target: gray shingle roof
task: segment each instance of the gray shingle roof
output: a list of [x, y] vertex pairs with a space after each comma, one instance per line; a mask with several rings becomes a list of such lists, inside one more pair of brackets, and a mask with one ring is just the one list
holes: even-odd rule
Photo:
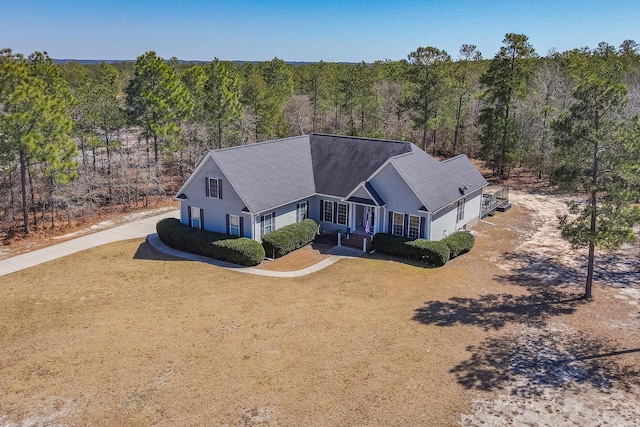
[[260, 212], [315, 194], [315, 189], [309, 141], [309, 135], [211, 151], [211, 154], [251, 212]]
[[439, 162], [417, 147], [412, 145], [412, 154], [400, 156], [391, 159], [391, 162], [411, 187], [430, 212], [435, 212], [445, 207], [451, 203], [478, 189], [487, 185], [486, 181], [464, 154], [443, 162]]
[[311, 152], [316, 189], [316, 193], [345, 197], [358, 185], [365, 180], [390, 158], [411, 151], [411, 144], [404, 142], [320, 134], [310, 134]]
[[[404, 178], [429, 211], [434, 212], [462, 197], [460, 189], [466, 186], [466, 195], [488, 184], [464, 154], [440, 163], [411, 143], [403, 142], [320, 134], [312, 134], [296, 137], [212, 151], [210, 153], [251, 212], [258, 213], [319, 193], [341, 197], [345, 197], [389, 160]], [[367, 188], [378, 204], [385, 204], [373, 187], [365, 181]]]

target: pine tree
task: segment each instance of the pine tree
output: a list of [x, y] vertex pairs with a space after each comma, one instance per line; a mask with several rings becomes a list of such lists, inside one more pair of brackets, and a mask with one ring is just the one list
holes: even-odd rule
[[638, 132], [637, 121], [630, 123], [619, 118], [619, 114], [624, 108], [626, 101], [626, 87], [612, 80], [608, 74], [597, 71], [585, 73], [573, 94], [575, 99], [568, 112], [554, 124], [557, 167], [554, 178], [565, 187], [581, 193], [586, 193], [590, 196], [585, 203], [570, 202], [570, 216], [560, 217], [562, 236], [575, 247], [588, 247], [587, 274], [584, 297], [589, 300], [592, 296], [592, 288], [596, 247], [606, 250], [612, 250], [637, 239], [633, 227], [640, 218], [640, 211], [630, 203], [637, 189], [638, 153]]
[[22, 209], [25, 235], [30, 233], [28, 214], [27, 183], [28, 169], [32, 163], [43, 163], [44, 176], [50, 189], [57, 184], [67, 182], [76, 176], [76, 164], [77, 148], [71, 137], [72, 123], [69, 117], [69, 106], [72, 96], [67, 83], [60, 75], [59, 70], [45, 52], [35, 52], [27, 58], [8, 49], [2, 49], [0, 54], [0, 141], [3, 161], [17, 160], [19, 166], [22, 198]]
[[486, 104], [479, 117], [479, 122], [483, 129], [481, 136], [482, 152], [483, 157], [493, 165], [494, 173], [502, 177], [508, 176], [511, 168], [518, 158], [518, 136], [517, 127], [514, 117], [514, 102], [525, 95], [527, 79], [530, 73], [530, 68], [526, 59], [533, 57], [534, 50], [525, 35], [508, 33], [503, 41], [504, 45], [494, 57], [486, 73], [481, 77], [480, 81], [486, 88], [483, 97]]

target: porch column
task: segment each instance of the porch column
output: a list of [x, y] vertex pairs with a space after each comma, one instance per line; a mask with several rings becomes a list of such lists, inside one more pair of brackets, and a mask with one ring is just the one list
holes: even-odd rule
[[356, 221], [356, 205], [353, 203], [349, 203], [349, 211], [348, 226], [351, 230], [351, 233], [354, 233], [356, 228], [355, 225], [357, 224]]

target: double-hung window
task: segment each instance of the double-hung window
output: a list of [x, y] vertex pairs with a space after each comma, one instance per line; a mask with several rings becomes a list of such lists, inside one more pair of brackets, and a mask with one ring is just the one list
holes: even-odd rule
[[338, 203], [337, 206], [337, 224], [346, 226], [348, 223], [348, 204], [344, 203]]
[[412, 239], [416, 239], [420, 237], [420, 217], [411, 215], [409, 216], [408, 227], [408, 232], [407, 237]]
[[460, 199], [462, 200], [458, 201], [457, 208], [457, 221], [461, 221], [464, 219], [464, 215], [465, 199]]
[[262, 236], [274, 230], [274, 217], [273, 213], [266, 213], [262, 218]]
[[297, 222], [300, 222], [308, 218], [308, 201], [304, 201], [306, 202], [302, 202], [297, 205]]
[[324, 201], [323, 204], [323, 211], [322, 220], [326, 222], [332, 222], [334, 221], [333, 216], [333, 202], [328, 201]]
[[230, 215], [229, 218], [229, 233], [234, 236], [240, 236], [240, 220], [239, 216], [235, 215]]
[[404, 235], [404, 214], [395, 212], [393, 214], [393, 221], [392, 234], [401, 236]]
[[190, 221], [190, 226], [197, 229], [202, 229], [201, 216], [201, 212], [200, 208], [195, 207], [191, 206], [193, 207], [189, 207]]
[[222, 180], [216, 178], [206, 177], [205, 183], [206, 187], [206, 196], [211, 198], [222, 199]]

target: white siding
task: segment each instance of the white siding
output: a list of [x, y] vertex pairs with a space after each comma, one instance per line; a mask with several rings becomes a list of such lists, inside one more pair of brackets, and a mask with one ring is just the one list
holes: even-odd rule
[[453, 204], [441, 210], [433, 216], [430, 236], [430, 240], [438, 241], [454, 232], [456, 230], [457, 208], [457, 204]]
[[467, 224], [473, 225], [479, 218], [481, 205], [482, 195], [482, 190], [478, 190], [475, 192], [470, 194], [465, 198], [465, 202], [464, 217], [462, 220], [457, 222], [457, 229], [463, 228]]
[[480, 190], [468, 195], [465, 199], [465, 204], [464, 217], [461, 221], [457, 221], [457, 201], [433, 215], [430, 240], [439, 240], [456, 231], [462, 229], [466, 225], [475, 223], [479, 217], [482, 191]]
[[365, 189], [361, 186], [352, 194], [352, 197], [354, 197], [366, 199], [371, 199], [371, 197]]
[[414, 215], [418, 215], [418, 209], [423, 205], [397, 171], [391, 164], [387, 164], [373, 179], [371, 183], [374, 188], [385, 202], [387, 211], [401, 212]]
[[[204, 227], [206, 230], [224, 233], [226, 232], [226, 215], [231, 214], [241, 216], [247, 222], [244, 226], [244, 236], [251, 237], [251, 228], [249, 225], [249, 217], [241, 212], [244, 207], [244, 204], [229, 182], [213, 159], [208, 157], [205, 164], [198, 174], [191, 182], [184, 192], [187, 199], [180, 202], [181, 220], [182, 224], [188, 224], [188, 206], [196, 206], [204, 210]], [[206, 196], [205, 177], [218, 178], [222, 180], [222, 199], [211, 198]]]

